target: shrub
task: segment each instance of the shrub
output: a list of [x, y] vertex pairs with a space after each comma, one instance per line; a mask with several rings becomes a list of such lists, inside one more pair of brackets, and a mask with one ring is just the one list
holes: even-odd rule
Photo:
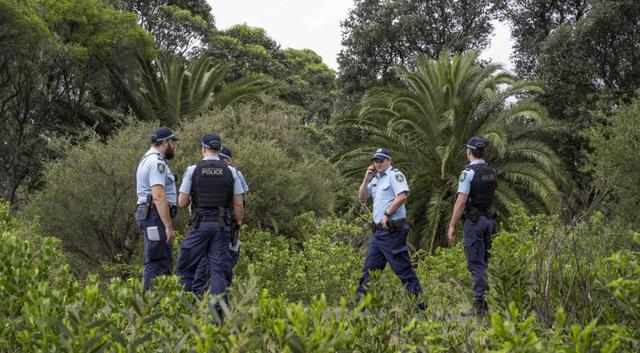
[[[64, 157], [48, 165], [44, 173], [42, 190], [34, 195], [22, 212], [26, 219], [38, 218], [42, 233], [59, 237], [65, 250], [72, 254], [73, 268], [80, 272], [97, 271], [118, 274], [125, 278], [137, 272], [138, 268], [126, 264], [140, 263], [141, 239], [133, 215], [135, 204], [135, 174], [136, 166], [143, 153], [149, 148], [149, 135], [154, 127], [151, 123], [132, 122], [104, 142], [94, 138], [79, 146], [64, 146]], [[300, 141], [303, 132], [291, 126], [291, 111], [284, 108], [267, 113], [254, 106], [244, 106], [213, 115], [203, 116], [183, 126], [176, 132], [182, 139], [179, 143], [175, 160], [170, 161], [170, 167], [180, 177], [187, 166], [201, 160], [200, 139], [204, 134], [213, 130], [222, 131], [223, 142], [233, 147], [239, 165], [252, 189], [248, 195], [247, 222], [250, 226], [291, 233], [293, 220], [298, 214], [314, 210], [319, 216], [332, 213], [332, 190], [340, 184], [340, 178], [334, 167], [312, 149], [303, 146], [291, 147]], [[232, 127], [227, 128], [230, 136], [225, 135], [223, 126], [233, 125], [231, 118], [239, 118], [246, 130], [236, 130]], [[187, 212], [179, 212], [177, 229], [185, 233]], [[265, 127], [263, 137], [258, 129]], [[252, 127], [251, 121], [255, 121], [257, 125]]]
[[83, 145], [65, 148], [65, 157], [48, 165], [43, 175], [43, 188], [31, 198], [30, 203], [21, 211], [25, 218], [32, 219], [38, 218], [42, 232], [49, 235], [53, 235], [61, 239], [64, 249], [73, 255], [74, 268], [83, 271], [99, 269], [103, 262], [129, 263], [140, 248], [141, 241], [133, 215], [135, 207], [135, 170], [137, 162], [148, 146], [148, 132], [154, 128], [149, 124], [134, 123], [115, 134], [105, 143], [93, 138]]
[[[315, 294], [324, 293], [330, 303], [336, 303], [340, 297], [353, 295], [360, 273], [362, 254], [351, 247], [345, 245], [331, 236], [327, 236], [327, 227], [333, 228], [330, 232], [342, 232], [328, 223], [322, 223], [318, 229], [318, 233], [310, 235], [309, 238], [297, 244], [282, 236], [275, 236], [269, 233], [260, 231], [248, 232], [242, 235], [242, 245], [241, 256], [235, 273], [241, 281], [247, 277], [250, 266], [255, 266], [255, 273], [259, 278], [259, 286], [268, 290], [271, 295], [284, 297], [292, 301], [299, 301], [308, 302]], [[349, 231], [349, 226], [345, 226], [345, 230]]]
[[623, 242], [627, 249], [635, 247], [620, 239], [632, 239], [632, 233], [611, 222], [605, 222], [601, 213], [596, 213], [590, 218], [572, 227], [564, 227], [557, 218], [544, 216], [526, 216], [521, 209], [511, 220], [511, 229], [500, 232], [494, 241], [492, 255], [489, 266], [490, 276], [490, 297], [492, 305], [506, 312], [510, 302], [516, 302], [524, 315], [535, 313], [538, 320], [547, 327], [554, 325], [556, 309], [561, 308], [572, 322], [587, 322], [593, 318], [599, 318], [603, 323], [616, 324], [626, 315], [624, 306], [617, 305], [611, 289], [619, 275], [623, 273], [633, 273], [633, 266], [625, 267], [634, 262], [629, 250], [621, 249]]
[[[373, 291], [356, 307], [346, 297], [338, 298], [346, 281], [332, 282], [332, 277], [345, 279], [349, 263], [355, 263], [347, 248], [332, 236], [318, 235], [347, 231], [318, 223], [319, 234], [313, 234], [299, 245], [306, 254], [289, 261], [286, 256], [296, 253], [284, 251], [285, 238], [262, 233], [246, 234], [242, 261], [264, 253], [279, 255], [250, 264], [246, 262], [229, 295], [228, 304], [206, 294], [200, 301], [182, 290], [175, 276], [157, 278], [154, 291], [143, 292], [141, 282], [136, 279], [125, 280], [117, 278], [101, 284], [95, 276], [82, 283], [73, 278], [60, 255], [59, 241], [32, 233], [25, 237], [22, 232], [32, 229], [12, 219], [13, 228], [0, 233], [0, 346], [4, 350], [20, 352], [82, 351], [139, 352], [165, 351], [184, 352], [488, 352], [637, 352], [640, 347], [637, 321], [633, 315], [626, 316], [615, 325], [592, 319], [584, 322], [574, 322], [559, 309], [554, 314], [554, 325], [549, 328], [532, 314], [523, 314], [516, 303], [510, 305], [508, 311], [494, 310], [490, 323], [481, 319], [464, 319], [432, 306], [424, 313], [414, 312], [412, 299], [406, 295], [397, 278], [388, 269], [372, 278]], [[638, 251], [624, 250], [606, 261], [611, 264], [601, 275], [614, 279], [608, 285], [621, 303], [637, 308]], [[432, 268], [422, 268], [433, 281], [444, 281], [449, 275], [460, 276], [460, 249], [449, 249], [423, 262]], [[308, 270], [312, 281], [281, 283], [281, 274], [271, 274], [276, 269], [292, 278], [305, 278]], [[221, 323], [215, 309], [216, 304], [221, 305], [226, 318]], [[303, 265], [291, 268], [280, 268], [297, 263]], [[260, 279], [255, 276], [259, 272], [268, 277]], [[264, 283], [274, 290], [262, 290]]]
[[621, 105], [615, 114], [585, 132], [586, 136], [593, 151], [589, 156], [589, 162], [585, 169], [593, 175], [593, 184], [604, 200], [604, 207], [614, 215], [621, 218], [631, 226], [636, 226], [637, 206], [640, 201], [640, 177], [635, 168], [640, 162], [640, 158], [638, 142], [640, 138], [640, 90], [636, 97], [629, 104]]

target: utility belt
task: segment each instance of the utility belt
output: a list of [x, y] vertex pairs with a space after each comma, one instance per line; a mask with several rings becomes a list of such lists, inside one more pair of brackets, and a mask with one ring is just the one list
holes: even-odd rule
[[[394, 220], [389, 219], [387, 223], [389, 232], [398, 232], [404, 230], [404, 227], [406, 223], [406, 218], [403, 218]], [[380, 230], [385, 230], [382, 224], [383, 223], [376, 223], [372, 222], [372, 231], [374, 232]]]
[[225, 225], [230, 225], [233, 220], [233, 213], [229, 208], [220, 207], [216, 209], [207, 210], [207, 214], [203, 214], [198, 210], [194, 210], [189, 220], [189, 225], [197, 229], [201, 222], [219, 222], [220, 229], [224, 229]]
[[466, 208], [463, 214], [463, 219], [468, 219], [472, 221], [472, 222], [476, 222], [482, 215], [488, 219], [493, 219], [494, 215], [486, 209], [470, 208]]
[[[137, 207], [138, 208], [144, 209], [144, 220], [147, 220], [152, 211], [156, 211], [157, 213], [157, 208], [153, 202], [148, 201], [147, 203], [138, 204]], [[177, 206], [173, 205], [169, 205], [169, 210], [170, 218], [174, 219], [177, 213]]]

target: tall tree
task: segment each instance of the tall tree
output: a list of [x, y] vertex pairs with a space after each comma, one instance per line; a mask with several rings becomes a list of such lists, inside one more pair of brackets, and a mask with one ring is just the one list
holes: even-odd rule
[[[640, 51], [637, 46], [640, 41], [640, 2], [630, 0], [600, 0], [551, 2], [543, 0], [525, 2], [528, 7], [511, 9], [516, 16], [512, 24], [512, 33], [539, 33], [535, 36], [517, 37], [515, 57], [518, 71], [526, 76], [535, 76], [545, 83], [548, 91], [537, 100], [548, 110], [550, 115], [569, 124], [571, 128], [570, 133], [553, 138], [553, 144], [583, 188], [591, 188], [589, 177], [581, 172], [589, 152], [586, 141], [578, 132], [592, 125], [594, 116], [593, 111], [600, 110], [612, 113], [620, 102], [628, 102], [640, 84]], [[542, 31], [523, 19], [537, 13], [548, 20], [546, 30]]]
[[215, 30], [215, 24], [211, 9], [206, 0], [109, 0], [117, 9], [125, 9], [132, 12], [138, 17], [140, 26], [153, 35], [157, 47], [172, 54], [178, 54], [184, 56], [192, 56], [200, 51], [205, 46], [211, 32]]
[[2, 196], [15, 204], [19, 185], [33, 187], [38, 178], [42, 163], [50, 157], [54, 151], [49, 150], [48, 142], [54, 134], [68, 134], [80, 129], [90, 127], [102, 134], [109, 133], [117, 122], [103, 112], [111, 110], [125, 111], [121, 92], [114, 83], [112, 73], [116, 73], [129, 80], [136, 70], [136, 57], [151, 55], [152, 40], [147, 33], [136, 25], [135, 16], [115, 11], [90, 0], [28, 0], [24, 1], [0, 0], [0, 67], [0, 126], [4, 132], [0, 138], [0, 163], [7, 167], [0, 171], [0, 184]]
[[378, 81], [387, 82], [394, 79], [393, 66], [398, 65], [412, 67], [414, 58], [420, 53], [435, 58], [444, 48], [456, 53], [471, 49], [481, 49], [487, 47], [492, 29], [493, 8], [490, 0], [398, 0], [392, 1], [370, 0], [356, 0], [346, 19], [342, 23], [343, 33], [342, 40], [343, 50], [338, 54], [340, 88], [348, 95], [359, 96]]
[[481, 136], [489, 142], [486, 154], [487, 161], [498, 169], [499, 180], [494, 205], [502, 216], [508, 215], [510, 204], [520, 204], [534, 212], [544, 212], [558, 207], [562, 188], [571, 184], [557, 154], [539, 138], [542, 134], [561, 130], [562, 125], [545, 117], [543, 108], [529, 100], [511, 101], [516, 95], [541, 93], [542, 89], [539, 83], [518, 80], [503, 71], [496, 65], [481, 66], [477, 63], [478, 52], [471, 52], [451, 57], [445, 50], [436, 61], [421, 55], [417, 60], [415, 71], [401, 66], [398, 70], [402, 85], [398, 87], [373, 88], [364, 97], [359, 116], [338, 121], [339, 126], [365, 132], [370, 137], [357, 147], [347, 151], [340, 157], [352, 162], [343, 164], [347, 174], [360, 174], [370, 162], [370, 153], [374, 148], [387, 147], [394, 151], [394, 164], [406, 173], [410, 181], [411, 192], [409, 209], [419, 243], [429, 249], [446, 243], [445, 232], [457, 190], [458, 176], [466, 164], [465, 143], [471, 136]]
[[511, 30], [511, 36], [514, 41], [512, 59], [516, 73], [523, 78], [536, 79], [538, 72], [538, 59], [543, 42], [552, 31], [561, 25], [575, 23], [583, 17], [588, 8], [588, 0], [495, 0], [501, 17], [509, 23]]
[[236, 25], [226, 30], [218, 32], [213, 36], [206, 54], [212, 56], [218, 62], [231, 64], [225, 80], [233, 80], [252, 73], [261, 73], [266, 74], [282, 82], [281, 90], [278, 96], [286, 102], [303, 107], [306, 111], [303, 118], [304, 123], [312, 122], [327, 123], [333, 109], [335, 94], [335, 73], [323, 62], [321, 57], [311, 50], [307, 49], [284, 49], [261, 28], [257, 28], [244, 25]]
[[286, 69], [282, 62], [284, 58], [284, 54], [280, 45], [261, 28], [249, 26], [245, 24], [233, 26], [225, 30], [216, 32], [212, 39], [206, 54], [212, 57], [218, 62], [231, 64], [226, 80], [234, 80], [252, 73], [263, 73], [278, 79], [284, 76]]
[[285, 101], [305, 108], [307, 111], [303, 119], [303, 123], [316, 122], [324, 124], [328, 123], [330, 119], [336, 94], [335, 72], [328, 67], [322, 60], [320, 56], [311, 50], [307, 49], [300, 50], [288, 48], [284, 52], [284, 56], [283, 63], [287, 70], [287, 75], [282, 79], [288, 84], [281, 96]]

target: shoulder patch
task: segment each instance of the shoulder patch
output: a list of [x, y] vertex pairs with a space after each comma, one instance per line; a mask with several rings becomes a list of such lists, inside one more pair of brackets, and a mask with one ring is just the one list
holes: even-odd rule
[[403, 182], [405, 179], [404, 175], [401, 173], [399, 172], [395, 174], [395, 177], [398, 182]]
[[158, 163], [157, 165], [157, 169], [160, 174], [164, 173], [165, 169], [165, 164], [163, 163]]
[[466, 179], [467, 173], [467, 171], [465, 170], [463, 170], [460, 175], [459, 180], [461, 182], [462, 182]]

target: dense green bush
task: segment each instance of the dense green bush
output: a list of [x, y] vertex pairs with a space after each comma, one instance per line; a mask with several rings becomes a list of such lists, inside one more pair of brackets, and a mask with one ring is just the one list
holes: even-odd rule
[[[132, 122], [104, 142], [96, 138], [88, 140], [85, 144], [61, 148], [66, 156], [49, 165], [44, 173], [42, 190], [35, 194], [22, 212], [26, 219], [38, 218], [42, 232], [62, 239], [64, 249], [72, 254], [73, 268], [84, 272], [100, 269], [126, 277], [138, 271], [127, 264], [140, 263], [141, 241], [133, 215], [135, 204], [135, 173], [137, 162], [149, 147], [148, 140], [153, 124]], [[197, 118], [176, 131], [182, 139], [178, 145], [175, 159], [169, 162], [171, 169], [181, 178], [188, 165], [195, 163], [202, 158], [200, 138], [206, 133], [219, 130], [225, 143], [235, 150], [234, 157], [246, 178], [251, 190], [247, 198], [247, 222], [250, 226], [292, 233], [294, 218], [301, 213], [313, 211], [322, 216], [332, 214], [333, 190], [340, 186], [341, 179], [333, 166], [309, 144], [303, 143], [305, 132], [294, 125], [296, 109], [272, 101], [272, 109], [268, 113], [260, 106], [248, 105]], [[178, 229], [185, 233], [187, 212], [179, 212]]]
[[135, 170], [137, 162], [147, 148], [148, 136], [153, 127], [148, 124], [133, 124], [112, 136], [105, 144], [96, 138], [78, 147], [64, 147], [65, 157], [48, 165], [43, 175], [43, 186], [41, 191], [33, 195], [29, 203], [22, 211], [26, 219], [38, 219], [43, 234], [54, 235], [61, 239], [64, 249], [71, 254], [75, 264], [94, 271], [104, 262], [129, 263], [140, 248], [141, 242], [133, 216], [135, 205]]
[[593, 152], [589, 154], [589, 162], [585, 169], [593, 175], [593, 184], [598, 191], [597, 196], [604, 201], [602, 206], [631, 225], [636, 226], [638, 207], [640, 200], [640, 175], [636, 171], [637, 166], [640, 162], [640, 143], [640, 90], [637, 96], [630, 104], [621, 105], [615, 114], [607, 118], [603, 117], [601, 122], [585, 132]]
[[[607, 222], [599, 213], [573, 227], [563, 226], [558, 218], [543, 216], [527, 217], [521, 209], [512, 217], [510, 230], [501, 232], [494, 241], [490, 266], [491, 288], [490, 295], [493, 306], [509, 312], [508, 303], [517, 302], [523, 315], [535, 314], [537, 319], [546, 327], [552, 327], [556, 319], [556, 312], [560, 307], [571, 322], [585, 322], [597, 317], [601, 323], [633, 325], [633, 316], [639, 312], [627, 303], [637, 300], [629, 296], [629, 289], [635, 285], [626, 281], [635, 272], [633, 263], [637, 264], [637, 252], [627, 250], [639, 247], [633, 241], [634, 233], [612, 222]], [[615, 292], [616, 283], [624, 283], [621, 291]]]
[[334, 226], [339, 221], [330, 219], [324, 221], [318, 226], [317, 233], [309, 234], [308, 238], [299, 243], [293, 242], [282, 236], [275, 236], [267, 232], [257, 231], [248, 232], [242, 235], [242, 253], [236, 271], [241, 280], [247, 279], [249, 266], [255, 266], [255, 273], [259, 279], [258, 283], [261, 288], [268, 289], [270, 295], [286, 297], [288, 300], [308, 302], [315, 295], [319, 293], [325, 293], [328, 301], [336, 304], [341, 296], [349, 296], [353, 294], [360, 274], [361, 262], [363, 254], [352, 247], [346, 246], [338, 239], [352, 229], [349, 225]]
[[[418, 313], [413, 310], [413, 303], [391, 271], [386, 270], [372, 278], [373, 291], [357, 306], [341, 295], [352, 291], [343, 286], [357, 276], [349, 273], [359, 263], [357, 254], [341, 240], [354, 230], [351, 226], [338, 225], [333, 221], [314, 223], [307, 240], [289, 248], [283, 247], [284, 238], [258, 232], [247, 232], [238, 276], [230, 292], [228, 305], [221, 303], [226, 317], [221, 324], [214, 308], [219, 299], [207, 296], [199, 301], [181, 290], [176, 277], [159, 278], [153, 291], [144, 293], [139, 280], [114, 279], [102, 284], [94, 276], [82, 284], [73, 277], [60, 254], [59, 241], [40, 237], [34, 229], [12, 220], [4, 207], [0, 219], [10, 220], [12, 227], [3, 227], [0, 239], [0, 348], [16, 352], [44, 352], [61, 351], [84, 352], [145, 352], [160, 351], [183, 352], [546, 352], [634, 352], [640, 349], [637, 316], [640, 280], [640, 254], [632, 249], [618, 251], [602, 262], [611, 264], [595, 273], [626, 312], [615, 324], [595, 316], [586, 321], [575, 321], [561, 309], [554, 311], [554, 324], [549, 328], [534, 315], [520, 311], [515, 303], [501, 311], [497, 305], [490, 320], [460, 317], [453, 310], [464, 301], [465, 294], [443, 296], [448, 291], [460, 292], [460, 285], [465, 286], [464, 260], [459, 248], [446, 249], [435, 255], [422, 258], [418, 268], [430, 306], [426, 312]], [[495, 256], [508, 256], [498, 248]], [[305, 254], [291, 259], [285, 258], [297, 253]], [[522, 218], [523, 226], [532, 220]], [[281, 284], [289, 276], [291, 281]]]

